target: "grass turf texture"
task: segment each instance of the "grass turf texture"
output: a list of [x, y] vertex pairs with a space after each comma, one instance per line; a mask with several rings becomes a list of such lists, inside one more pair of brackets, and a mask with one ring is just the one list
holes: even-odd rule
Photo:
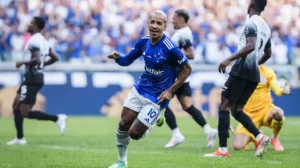
[[[0, 168], [27, 168], [31, 167], [42, 168], [67, 168], [71, 167], [94, 168], [106, 168], [117, 160], [117, 154], [115, 144], [115, 135], [118, 119], [114, 118], [86, 117], [69, 117], [67, 131], [65, 136], [60, 137], [58, 128], [53, 122], [44, 122], [33, 120], [24, 120], [25, 135], [28, 145], [24, 146], [8, 146], [4, 143], [15, 137], [15, 131], [13, 122], [13, 118], [0, 118]], [[287, 118], [280, 137], [281, 142], [285, 148], [285, 152], [279, 153], [274, 151], [271, 145], [268, 148], [267, 155], [263, 158], [258, 158], [254, 157], [254, 151], [252, 145], [248, 151], [233, 151], [231, 147], [232, 137], [228, 140], [231, 157], [225, 158], [203, 158], [203, 154], [214, 151], [216, 147], [209, 149], [206, 148], [206, 138], [201, 127], [200, 129], [191, 118], [178, 118], [178, 124], [182, 132], [186, 136], [186, 141], [178, 147], [171, 149], [164, 149], [163, 147], [169, 140], [172, 135], [166, 124], [161, 128], [155, 127], [147, 137], [139, 141], [130, 141], [128, 158], [129, 168], [197, 168], [201, 167], [206, 168], [248, 168], [252, 167], [275, 168], [279, 167], [292, 168], [300, 167], [300, 134], [299, 130], [300, 126], [300, 118]], [[217, 119], [207, 119], [213, 127], [217, 128]], [[271, 130], [266, 128], [261, 129], [268, 135], [271, 135]], [[238, 124], [231, 118], [231, 123], [234, 127]]]

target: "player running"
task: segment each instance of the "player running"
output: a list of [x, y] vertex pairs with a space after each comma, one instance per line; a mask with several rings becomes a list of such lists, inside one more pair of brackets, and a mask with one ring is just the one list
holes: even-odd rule
[[[24, 145], [27, 143], [24, 137], [23, 130], [23, 122], [24, 118], [41, 120], [57, 122], [56, 123], [59, 127], [61, 136], [63, 135], [66, 127], [66, 122], [67, 116], [63, 114], [55, 115], [51, 115], [40, 111], [32, 110], [32, 108], [36, 102], [36, 98], [38, 91], [42, 88], [44, 84], [43, 71], [44, 66], [50, 65], [54, 63], [58, 60], [58, 57], [49, 46], [47, 41], [40, 32], [42, 31], [45, 25], [45, 20], [40, 17], [34, 17], [29, 26], [28, 27], [28, 32], [32, 35], [25, 47], [25, 59], [30, 57], [30, 60], [17, 62], [15, 67], [19, 68], [23, 65], [27, 66], [26, 67], [26, 71], [24, 76], [24, 80], [20, 86], [17, 92], [13, 105], [14, 121], [17, 132], [17, 137], [6, 144], [10, 145]], [[49, 60], [45, 62], [46, 56], [50, 56]]]
[[[150, 36], [144, 36], [137, 42], [132, 50], [125, 56], [121, 56], [117, 51], [108, 56], [109, 59], [115, 59], [116, 63], [122, 66], [128, 66], [139, 57], [143, 56], [145, 63], [145, 70], [127, 97], [125, 101], [116, 135], [117, 139], [116, 143], [118, 154], [118, 161], [109, 168], [127, 168], [127, 148], [131, 139], [138, 140], [146, 135], [152, 129], [156, 122], [160, 117], [162, 110], [167, 107], [169, 102], [176, 91], [183, 83], [187, 78], [191, 72], [191, 68], [186, 58], [180, 50], [163, 32], [166, 28], [167, 17], [165, 13], [159, 10], [157, 10], [150, 14], [148, 25]], [[179, 76], [177, 78], [177, 68], [181, 69]]]
[[[245, 24], [241, 35], [239, 47], [239, 51], [219, 64], [219, 72], [225, 73], [226, 66], [230, 65], [231, 61], [237, 60], [232, 68], [228, 79], [223, 88], [219, 110], [219, 122], [218, 126], [219, 138], [219, 148], [213, 153], [203, 155], [206, 157], [220, 157], [229, 156], [227, 147], [228, 129], [230, 125], [230, 111], [234, 118], [238, 121], [255, 137], [257, 148], [255, 155], [259, 157], [263, 156], [266, 148], [270, 141], [269, 137], [262, 134], [254, 124], [250, 117], [243, 112], [244, 106], [256, 88], [260, 80], [259, 68], [258, 64], [262, 64], [271, 57], [271, 45], [270, 41], [271, 31], [267, 24], [260, 16], [261, 12], [263, 11], [268, 1], [264, 0], [251, 0], [248, 9], [248, 13], [250, 17]], [[263, 54], [263, 55], [259, 61], [257, 61], [258, 57]]]
[[[208, 148], [212, 147], [215, 143], [216, 138], [217, 134], [217, 129], [212, 129], [205, 119], [202, 114], [198, 109], [193, 106], [191, 97], [192, 95], [191, 88], [189, 84], [190, 78], [188, 78], [179, 88], [175, 93], [182, 107], [186, 112], [190, 114], [197, 123], [199, 125], [204, 129], [204, 133], [206, 134], [208, 142], [207, 146]], [[175, 11], [173, 18], [173, 24], [175, 29], [177, 30], [171, 38], [174, 43], [178, 45], [181, 50], [188, 59], [194, 59], [194, 49], [192, 44], [193, 42], [193, 37], [191, 29], [188, 25], [189, 15], [187, 10], [180, 9]], [[168, 107], [165, 113], [166, 121], [168, 125], [172, 131], [172, 137], [170, 141], [165, 145], [165, 148], [171, 148], [183, 143], [185, 138], [180, 131], [177, 125], [175, 116], [171, 109]]]
[[[280, 142], [278, 138], [279, 133], [284, 123], [285, 118], [283, 110], [279, 107], [275, 106], [272, 102], [271, 89], [272, 89], [274, 93], [278, 96], [290, 95], [292, 88], [287, 82], [282, 89], [278, 84], [276, 75], [273, 70], [265, 66], [260, 65], [259, 68], [261, 77], [260, 78], [260, 82], [252, 95], [249, 99], [247, 103], [244, 108], [244, 112], [251, 118], [255, 125], [259, 128], [263, 125], [272, 129], [273, 135], [271, 139], [271, 142], [275, 151], [283, 151], [284, 149]], [[241, 150], [245, 148], [249, 144], [250, 146], [251, 141], [255, 142], [255, 139], [253, 135], [247, 131], [243, 125], [239, 124], [236, 130], [233, 142], [233, 148], [236, 150]]]

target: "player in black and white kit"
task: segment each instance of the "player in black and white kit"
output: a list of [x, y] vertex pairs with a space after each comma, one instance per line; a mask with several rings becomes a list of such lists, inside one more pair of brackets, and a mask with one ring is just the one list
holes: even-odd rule
[[[36, 98], [39, 90], [43, 87], [44, 83], [44, 79], [43, 70], [44, 66], [50, 65], [58, 61], [58, 57], [49, 46], [47, 41], [40, 32], [42, 31], [45, 25], [45, 20], [40, 17], [34, 17], [28, 27], [28, 32], [32, 35], [25, 47], [24, 51], [24, 55], [25, 59], [29, 57], [29, 60], [23, 61], [19, 61], [16, 63], [16, 67], [19, 68], [23, 65], [25, 65], [26, 69], [23, 82], [17, 92], [13, 105], [14, 121], [17, 132], [17, 137], [6, 144], [10, 145], [24, 145], [27, 143], [24, 137], [23, 130], [23, 123], [24, 117], [29, 119], [46, 120], [55, 122], [59, 127], [61, 136], [63, 135], [65, 130], [67, 117], [65, 114], [53, 115], [47, 114], [44, 112], [32, 110], [31, 109], [36, 102]], [[49, 60], [45, 61], [47, 56], [51, 56]]]
[[[213, 153], [204, 155], [207, 157], [220, 157], [229, 156], [227, 148], [228, 129], [230, 125], [230, 114], [238, 121], [251, 133], [256, 137], [256, 144], [258, 147], [255, 155], [259, 157], [263, 156], [266, 148], [270, 141], [269, 137], [262, 134], [253, 123], [250, 117], [243, 112], [244, 105], [245, 105], [260, 81], [259, 64], [262, 64], [268, 60], [271, 56], [271, 42], [270, 44], [271, 31], [268, 25], [260, 15], [268, 2], [265, 0], [251, 0], [248, 9], [249, 18], [245, 24], [240, 38], [239, 51], [219, 64], [219, 72], [225, 73], [226, 66], [230, 65], [231, 61], [236, 60], [229, 77], [223, 88], [220, 107], [219, 108], [219, 123], [218, 127], [219, 135], [219, 148]], [[262, 54], [263, 56], [258, 60], [258, 59]]]
[[[194, 59], [193, 39], [192, 31], [188, 25], [189, 15], [187, 10], [181, 9], [177, 9], [173, 17], [173, 24], [176, 31], [170, 39], [176, 44], [177, 44], [184, 54], [188, 59]], [[186, 112], [190, 114], [199, 126], [203, 127], [204, 131], [207, 136], [208, 144], [206, 145], [210, 148], [214, 145], [217, 134], [217, 130], [211, 128], [204, 118], [202, 114], [198, 109], [193, 106], [191, 96], [192, 96], [191, 89], [190, 84], [189, 86], [190, 76], [179, 89], [175, 93], [182, 107]], [[185, 138], [180, 131], [177, 125], [175, 116], [171, 109], [167, 108], [165, 113], [166, 121], [168, 125], [172, 131], [172, 137], [170, 141], [165, 145], [165, 148], [171, 148], [176, 146], [183, 142]]]

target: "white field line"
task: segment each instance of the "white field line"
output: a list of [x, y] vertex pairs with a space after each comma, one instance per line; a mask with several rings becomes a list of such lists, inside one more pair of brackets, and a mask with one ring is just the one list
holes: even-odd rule
[[[80, 147], [66, 146], [50, 145], [38, 145], [38, 147], [51, 149], [58, 150], [76, 151], [84, 151], [89, 152], [106, 153], [111, 152], [111, 150], [103, 149], [98, 149], [84, 148]], [[160, 151], [145, 151], [131, 150], [129, 149], [128, 153], [143, 154], [150, 154], [155, 155], [162, 154], [162, 152]]]

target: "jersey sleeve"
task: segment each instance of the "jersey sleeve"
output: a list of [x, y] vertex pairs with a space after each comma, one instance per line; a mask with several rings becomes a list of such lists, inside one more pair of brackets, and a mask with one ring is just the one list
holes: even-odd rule
[[266, 44], [265, 47], [265, 49], [271, 48], [271, 39], [269, 39]]
[[282, 89], [279, 84], [277, 80], [277, 78], [275, 72], [272, 70], [268, 72], [268, 76], [270, 76], [269, 81], [270, 86], [273, 92], [278, 96], [283, 96], [282, 91]]
[[128, 66], [132, 63], [139, 57], [142, 55], [142, 48], [144, 40], [140, 39], [131, 50], [127, 55], [123, 56], [121, 56], [115, 60], [116, 62], [117, 63], [122, 66]]
[[247, 23], [246, 23], [244, 32], [246, 36], [246, 38], [253, 37], [257, 37], [257, 28], [255, 24], [251, 22]]
[[182, 68], [184, 65], [188, 63], [188, 60], [181, 51], [178, 47], [176, 47], [170, 50], [170, 59], [172, 63], [173, 64], [178, 67]]
[[181, 37], [179, 40], [179, 48], [182, 49], [180, 48], [187, 49], [190, 47], [192, 47], [192, 43], [190, 39], [185, 37]]
[[28, 50], [32, 53], [36, 51], [40, 51], [40, 45], [37, 43], [30, 42], [28, 45]]

